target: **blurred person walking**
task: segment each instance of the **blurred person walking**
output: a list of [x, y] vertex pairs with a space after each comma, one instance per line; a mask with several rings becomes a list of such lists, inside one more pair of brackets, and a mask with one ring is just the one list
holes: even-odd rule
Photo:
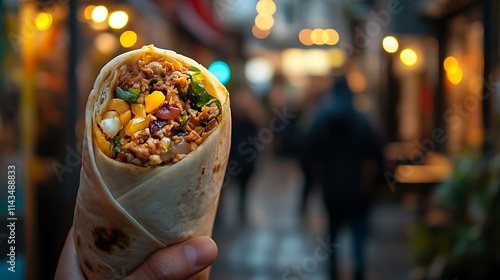
[[245, 87], [233, 93], [231, 99], [232, 129], [232, 139], [229, 160], [229, 162], [235, 163], [236, 167], [228, 165], [228, 170], [227, 174], [231, 176], [230, 180], [235, 180], [239, 187], [238, 208], [238, 213], [241, 224], [245, 224], [247, 219], [247, 193], [249, 182], [254, 171], [259, 150], [252, 146], [250, 139], [254, 138], [257, 134], [264, 121], [265, 113], [262, 104], [249, 88]]
[[[349, 88], [345, 76], [336, 78], [329, 95], [330, 98], [319, 111], [312, 123], [311, 129], [307, 137], [307, 153], [312, 162], [317, 162], [319, 176], [318, 181], [322, 184], [323, 198], [329, 219], [329, 233], [333, 243], [341, 226], [345, 224], [349, 225], [352, 233], [355, 280], [365, 279], [364, 275], [365, 265], [364, 249], [368, 234], [368, 215], [372, 197], [373, 187], [370, 191], [370, 184], [366, 184], [368, 173], [373, 175], [382, 173], [382, 146], [368, 119], [353, 107], [353, 94]], [[335, 251], [331, 256], [331, 279], [338, 279], [338, 271], [336, 262]]]

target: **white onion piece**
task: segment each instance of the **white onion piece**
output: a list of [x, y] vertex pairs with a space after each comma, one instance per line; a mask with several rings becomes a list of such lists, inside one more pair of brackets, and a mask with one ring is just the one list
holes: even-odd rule
[[170, 150], [177, 154], [187, 154], [191, 152], [190, 144], [185, 142], [183, 143], [175, 144], [171, 144], [170, 146]]
[[165, 162], [169, 161], [175, 157], [175, 154], [171, 151], [170, 150], [168, 151], [167, 152], [160, 155], [162, 161]]
[[122, 123], [121, 123], [120, 119], [116, 118], [107, 118], [109, 119], [105, 119], [101, 120], [100, 125], [102, 129], [103, 132], [111, 138], [115, 137], [118, 133], [123, 127]]
[[118, 112], [113, 110], [106, 112], [103, 117], [103, 119], [107, 119], [118, 118], [118, 120], [120, 116]]

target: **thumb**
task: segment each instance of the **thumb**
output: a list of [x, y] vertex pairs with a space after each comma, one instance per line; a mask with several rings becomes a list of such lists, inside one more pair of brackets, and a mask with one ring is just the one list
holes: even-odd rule
[[214, 241], [208, 237], [197, 237], [190, 240], [160, 250], [151, 255], [139, 268], [126, 278], [126, 280], [144, 279], [145, 280], [162, 280], [187, 279], [206, 268], [214, 262], [216, 258], [218, 250]]

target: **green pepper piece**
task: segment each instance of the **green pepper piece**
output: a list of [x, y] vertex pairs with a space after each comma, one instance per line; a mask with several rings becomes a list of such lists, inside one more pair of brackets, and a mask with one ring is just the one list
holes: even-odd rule
[[112, 152], [117, 153], [121, 152], [121, 147], [120, 138], [119, 136], [115, 136], [113, 139], [113, 145]]
[[117, 97], [127, 101], [129, 101], [133, 103], [137, 102], [138, 96], [139, 98], [140, 93], [137, 89], [131, 88], [127, 91], [119, 87], [118, 86], [115, 90], [116, 95]]
[[189, 118], [189, 115], [187, 111], [185, 109], [182, 114], [182, 118], [181, 125], [182, 127], [185, 126]]

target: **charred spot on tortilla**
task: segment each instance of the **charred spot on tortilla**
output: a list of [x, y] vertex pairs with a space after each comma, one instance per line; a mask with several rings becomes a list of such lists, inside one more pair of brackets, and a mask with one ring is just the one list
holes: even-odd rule
[[215, 174], [216, 173], [220, 170], [221, 166], [221, 164], [219, 163], [215, 165], [213, 169], [213, 173]]
[[80, 235], [77, 235], [76, 243], [77, 247], [80, 247], [81, 245], [81, 239]]
[[205, 75], [196, 67], [182, 64], [179, 60], [169, 57], [164, 57], [156, 54], [152, 51], [146, 51], [117, 67], [117, 81], [110, 89], [111, 97], [103, 110], [97, 118], [97, 127], [94, 131], [94, 136], [101, 151], [109, 157], [121, 162], [130, 163], [138, 166], [149, 167], [159, 166], [178, 162], [197, 149], [215, 129], [221, 120], [222, 109], [220, 100], [205, 88]]
[[182, 196], [187, 196], [191, 191], [190, 187], [189, 189], [186, 190], [181, 193]]
[[204, 172], [203, 171], [199, 177], [198, 175], [197, 185], [195, 189], [198, 190], [200, 189], [202, 181], [202, 176]]
[[89, 260], [84, 260], [84, 264], [92, 273], [94, 271], [92, 266], [91, 265], [88, 261]]
[[100, 226], [95, 228], [92, 232], [94, 237], [94, 245], [100, 250], [110, 253], [116, 248], [123, 250], [127, 248], [129, 244], [128, 237], [121, 230], [117, 229], [109, 229]]

